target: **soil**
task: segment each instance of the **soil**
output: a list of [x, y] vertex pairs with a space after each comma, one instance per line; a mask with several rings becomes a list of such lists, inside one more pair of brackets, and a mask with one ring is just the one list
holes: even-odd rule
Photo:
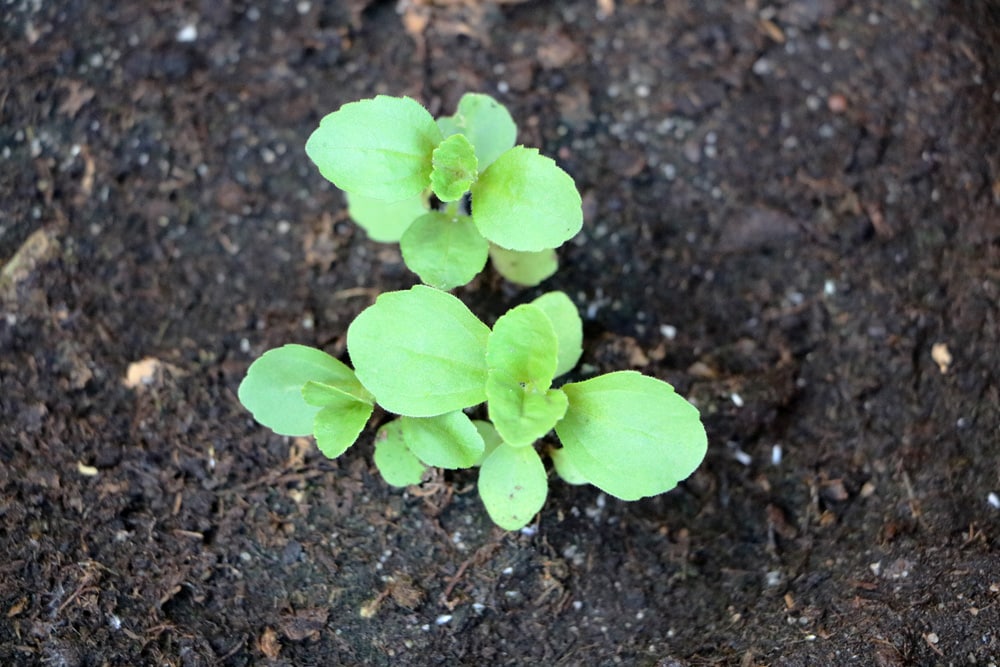
[[[78, 667], [133, 665], [997, 665], [1000, 661], [1000, 7], [995, 0], [708, 0], [310, 2], [164, 1], [144, 3], [7, 0], [0, 19], [0, 664]], [[528, 530], [505, 534], [487, 520], [468, 473], [442, 475], [405, 493], [388, 488], [372, 468], [371, 429], [340, 460], [325, 460], [309, 440], [280, 438], [256, 425], [235, 399], [235, 389], [252, 359], [287, 341], [316, 345], [343, 357], [346, 326], [379, 293], [413, 284], [395, 246], [373, 244], [345, 216], [342, 198], [309, 164], [302, 146], [321, 116], [350, 101], [380, 93], [414, 96], [435, 112], [450, 113], [465, 91], [487, 91], [511, 109], [523, 142], [553, 156], [576, 180], [585, 201], [585, 231], [561, 250], [562, 269], [542, 287], [567, 291], [587, 318], [584, 364], [602, 372], [630, 367], [671, 382], [702, 410], [711, 448], [703, 466], [674, 492], [631, 504], [553, 480], [548, 504]], [[514, 289], [489, 272], [458, 293], [487, 321], [542, 291]]]

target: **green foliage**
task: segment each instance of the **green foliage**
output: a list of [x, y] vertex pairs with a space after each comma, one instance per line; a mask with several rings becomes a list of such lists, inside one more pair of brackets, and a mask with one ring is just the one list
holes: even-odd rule
[[[404, 262], [427, 284], [445, 290], [464, 285], [482, 270], [489, 255], [499, 273], [512, 282], [532, 287], [553, 274], [558, 265], [554, 249], [576, 234], [582, 225], [582, 202], [570, 176], [536, 150], [515, 145], [517, 129], [506, 108], [485, 94], [467, 94], [460, 101], [455, 115], [434, 121], [428, 112], [412, 99], [382, 96], [350, 103], [325, 117], [307, 142], [306, 152], [325, 177], [347, 193], [349, 214], [377, 241], [401, 242]], [[439, 213], [454, 224], [444, 225], [441, 218], [427, 218], [430, 193], [447, 206]], [[466, 211], [467, 194], [472, 214]]]
[[347, 345], [359, 380], [377, 399], [378, 403], [391, 412], [412, 417], [430, 417], [472, 406], [484, 401], [487, 370], [485, 351], [490, 329], [479, 320], [455, 296], [419, 284], [409, 290], [382, 294], [375, 303], [360, 314], [348, 328]]
[[[492, 521], [506, 530], [522, 529], [545, 504], [549, 483], [540, 452], [547, 453], [558, 476], [570, 484], [589, 483], [620, 499], [633, 500], [664, 493], [693, 472], [705, 456], [708, 441], [697, 410], [663, 381], [632, 371], [620, 371], [554, 387], [555, 380], [575, 369], [583, 352], [583, 327], [577, 307], [564, 292], [550, 292], [506, 312], [490, 328], [447, 290], [471, 282], [490, 258], [499, 273], [512, 282], [533, 287], [559, 268], [555, 250], [582, 228], [582, 202], [570, 176], [535, 149], [515, 145], [517, 129], [506, 108], [485, 94], [465, 94], [454, 115], [436, 120], [413, 99], [381, 96], [345, 105], [323, 119], [305, 147], [323, 175], [347, 193], [349, 213], [374, 241], [399, 242], [403, 261], [426, 284], [381, 295], [347, 327], [347, 349], [355, 370], [322, 351], [292, 344], [266, 352], [250, 366], [237, 394], [256, 420], [282, 436], [314, 435], [320, 452], [331, 458], [340, 456], [359, 438], [377, 405], [393, 415], [377, 429], [372, 460], [387, 483], [398, 488], [422, 483], [429, 467], [464, 469], [478, 467], [478, 493]], [[442, 202], [441, 210], [431, 210], [431, 200]]]
[[[385, 423], [376, 434], [374, 461], [385, 480], [396, 487], [420, 483], [428, 466], [457, 469], [479, 466], [479, 494], [492, 520], [510, 531], [525, 526], [546, 501], [547, 477], [536, 444], [554, 430], [562, 446], [545, 446], [558, 475], [571, 484], [589, 483], [618, 498], [632, 500], [665, 492], [692, 473], [706, 453], [707, 441], [697, 410], [664, 382], [632, 371], [615, 372], [556, 388], [553, 379], [575, 367], [581, 354], [582, 324], [575, 305], [563, 292], [550, 292], [510, 310], [489, 329], [454, 296], [420, 284], [408, 290], [383, 294], [349, 326], [347, 344], [356, 372], [320, 351], [291, 345], [266, 353], [252, 365], [239, 396], [265, 426], [278, 425], [299, 435], [312, 431], [323, 454], [335, 458], [354, 442], [371, 415], [373, 401], [401, 417]], [[471, 419], [463, 410], [485, 402], [489, 421]], [[272, 399], [283, 407], [278, 411], [262, 405]]]

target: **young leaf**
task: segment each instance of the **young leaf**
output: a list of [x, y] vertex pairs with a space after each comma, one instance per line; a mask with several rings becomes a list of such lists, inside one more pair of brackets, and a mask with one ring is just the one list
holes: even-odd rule
[[337, 458], [355, 442], [373, 412], [373, 405], [345, 396], [323, 408], [315, 415], [313, 431], [319, 450], [330, 459]]
[[373, 305], [361, 312], [349, 327], [347, 337], [348, 349], [359, 380], [386, 410], [411, 417], [429, 417], [475, 405], [484, 401], [487, 370], [485, 356], [486, 342], [491, 330], [480, 321], [453, 295], [419, 284], [409, 290], [381, 294]]
[[352, 219], [367, 232], [368, 236], [374, 241], [388, 243], [398, 242], [404, 233], [418, 217], [428, 212], [427, 197], [423, 194], [392, 203], [345, 192], [348, 206], [348, 212]]
[[478, 163], [474, 148], [467, 138], [461, 134], [455, 134], [443, 140], [433, 152], [432, 157], [431, 187], [436, 196], [443, 202], [458, 201], [467, 191], [478, 175]]
[[563, 445], [563, 453], [584, 478], [607, 493], [625, 500], [634, 500], [668, 491], [694, 471], [704, 458], [707, 448], [707, 438], [696, 408], [674, 392], [669, 384], [633, 371], [620, 371], [561, 387], [570, 400], [565, 417], [554, 427]]
[[490, 419], [505, 442], [514, 447], [528, 446], [549, 431], [567, 410], [567, 397], [559, 390], [549, 390], [557, 365], [558, 340], [551, 323], [543, 310], [531, 304], [524, 304], [509, 311], [497, 320], [487, 342], [486, 357], [489, 370], [486, 387]]
[[557, 247], [576, 234], [582, 226], [582, 203], [572, 178], [549, 158], [540, 155], [537, 150], [519, 146], [505, 152], [483, 172], [471, 188], [473, 219], [481, 234], [496, 245], [513, 250], [535, 252]]
[[530, 303], [542, 310], [550, 321], [558, 339], [558, 360], [555, 376], [560, 376], [575, 367], [582, 353], [582, 342], [583, 338], [582, 321], [575, 305], [565, 293], [560, 291], [555, 291], [544, 294]]
[[460, 410], [432, 417], [424, 418], [400, 417], [404, 442], [408, 449], [425, 464], [448, 469], [466, 468], [474, 466], [479, 460], [484, 450], [485, 444], [479, 431], [466, 414]]
[[427, 468], [406, 446], [403, 435], [401, 421], [397, 419], [383, 425], [377, 432], [375, 440], [374, 461], [380, 473], [385, 481], [392, 486], [403, 487], [420, 483]]
[[544, 466], [537, 452], [532, 447], [516, 448], [502, 443], [485, 460], [480, 469], [478, 484], [479, 494], [492, 520], [504, 530], [517, 530], [525, 526], [543, 506], [547, 495], [547, 478]]
[[301, 345], [290, 344], [266, 352], [252, 363], [238, 389], [238, 398], [258, 422], [280, 435], [293, 436], [305, 436], [313, 433], [313, 422], [321, 407], [309, 404], [303, 397], [303, 388], [310, 380], [324, 383], [360, 399], [369, 395], [350, 368], [330, 355], [320, 350]]
[[517, 128], [507, 109], [493, 98], [485, 94], [467, 93], [460, 99], [455, 116], [438, 118], [438, 124], [445, 136], [461, 133], [467, 137], [475, 148], [479, 170], [483, 171], [503, 153], [513, 147], [516, 140]]
[[473, 423], [476, 427], [484, 441], [484, 451], [476, 465], [481, 465], [483, 460], [491, 454], [503, 441], [496, 429], [490, 422], [483, 420], [473, 420]]
[[427, 110], [413, 99], [379, 95], [373, 98], [347, 104], [322, 119], [319, 128], [314, 131], [306, 143], [306, 153], [319, 169], [322, 175], [343, 190], [366, 197], [390, 201], [398, 201], [419, 195], [429, 184], [432, 152], [443, 139], [442, 133]]
[[558, 260], [555, 250], [551, 249], [542, 250], [537, 252], [521, 252], [507, 249], [491, 244], [489, 254], [494, 267], [505, 279], [516, 284], [527, 286], [535, 286], [555, 273], [558, 268]]
[[453, 216], [440, 212], [431, 212], [417, 219], [404, 234], [400, 242], [402, 256], [408, 268], [418, 275], [425, 284], [443, 290], [448, 290], [468, 283], [484, 268], [487, 259], [489, 244], [479, 233], [469, 217], [464, 215]]
[[488, 377], [486, 387], [489, 415], [497, 431], [506, 443], [513, 447], [527, 447], [550, 431], [566, 413], [568, 404], [566, 395], [559, 389], [538, 390], [527, 387], [505, 371], [491, 370]]
[[556, 472], [562, 480], [569, 484], [576, 485], [580, 485], [588, 483], [587, 479], [576, 467], [571, 457], [567, 456], [565, 448], [558, 448], [549, 451], [549, 455], [553, 463]]

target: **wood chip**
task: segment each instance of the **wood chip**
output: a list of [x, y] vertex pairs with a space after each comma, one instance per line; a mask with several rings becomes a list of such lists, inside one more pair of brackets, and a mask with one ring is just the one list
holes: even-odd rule
[[151, 385], [162, 365], [160, 361], [152, 357], [147, 357], [139, 361], [131, 363], [128, 368], [123, 383], [127, 388], [135, 388], [141, 385]]
[[943, 374], [947, 373], [953, 360], [953, 358], [946, 343], [936, 343], [932, 346], [931, 353], [932, 358], [938, 366], [939, 370]]

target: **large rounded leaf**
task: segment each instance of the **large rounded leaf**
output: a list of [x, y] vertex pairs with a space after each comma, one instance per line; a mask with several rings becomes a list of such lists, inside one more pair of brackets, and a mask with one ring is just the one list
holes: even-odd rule
[[404, 261], [409, 269], [416, 273], [426, 285], [445, 290], [467, 284], [484, 268], [488, 255], [489, 244], [479, 233], [469, 217], [464, 215], [450, 215], [440, 212], [431, 212], [414, 221], [400, 241], [400, 247]]
[[493, 265], [497, 272], [507, 280], [513, 283], [526, 286], [535, 286], [551, 276], [557, 271], [559, 263], [555, 249], [547, 249], [536, 252], [522, 252], [505, 249], [491, 243], [489, 253]]
[[413, 99], [381, 96], [347, 104], [322, 119], [319, 128], [312, 133], [306, 144], [306, 153], [319, 169], [322, 175], [342, 190], [370, 198], [397, 201], [416, 196], [429, 186], [433, 152], [444, 136], [427, 110]]
[[506, 530], [517, 530], [525, 526], [543, 506], [547, 495], [547, 478], [544, 466], [537, 452], [532, 447], [516, 448], [502, 443], [486, 458], [481, 467], [478, 482], [478, 491], [490, 517], [497, 525]]
[[485, 387], [487, 372], [485, 353], [489, 328], [479, 320], [453, 295], [425, 286], [415, 286], [409, 290], [385, 293], [371, 306], [358, 315], [349, 328], [347, 337], [348, 349], [359, 380], [385, 409], [398, 414], [416, 417], [429, 417], [475, 405], [486, 400]]
[[518, 146], [504, 153], [488, 168], [471, 187], [473, 219], [483, 236], [500, 247], [512, 250], [536, 252], [557, 247], [575, 235], [582, 226], [582, 205], [580, 196], [571, 177], [548, 158], [540, 155], [537, 150]]
[[694, 471], [704, 458], [707, 448], [707, 437], [696, 408], [674, 392], [669, 384], [633, 371], [620, 371], [562, 387], [570, 402], [564, 418], [554, 427], [564, 447], [559, 456], [565, 456], [572, 467], [591, 483], [609, 494], [625, 500], [634, 500], [668, 491]]
[[311, 381], [331, 386], [362, 401], [370, 401], [370, 396], [349, 367], [323, 351], [298, 344], [290, 344], [266, 352], [252, 363], [238, 389], [238, 398], [258, 422], [280, 435], [293, 436], [305, 436], [313, 433], [314, 419], [323, 406], [311, 404], [303, 397], [303, 388]]

